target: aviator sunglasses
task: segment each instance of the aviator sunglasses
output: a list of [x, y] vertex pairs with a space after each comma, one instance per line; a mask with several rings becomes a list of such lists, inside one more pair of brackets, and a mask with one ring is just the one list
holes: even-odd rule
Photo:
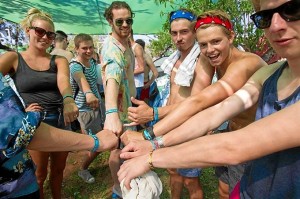
[[131, 18], [129, 18], [124, 20], [122, 19], [116, 19], [115, 22], [116, 26], [121, 27], [123, 25], [124, 21], [125, 21], [127, 25], [132, 25], [133, 23], [133, 19]]
[[43, 37], [45, 34], [49, 40], [54, 40], [56, 36], [56, 33], [48, 31], [45, 30], [45, 29], [37, 27], [29, 27], [29, 29], [33, 29], [35, 30], [35, 34], [39, 37]]
[[293, 1], [289, 1], [276, 8], [267, 10], [263, 10], [256, 13], [250, 16], [250, 17], [253, 21], [256, 27], [260, 29], [264, 29], [270, 27], [272, 19], [274, 13], [279, 13], [279, 14], [284, 20], [288, 22], [293, 21], [299, 20], [300, 18], [300, 1], [298, 0], [291, 0]]

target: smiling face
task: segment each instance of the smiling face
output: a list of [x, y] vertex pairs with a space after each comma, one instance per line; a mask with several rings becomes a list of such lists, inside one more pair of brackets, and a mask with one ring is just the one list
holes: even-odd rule
[[[131, 14], [129, 10], [125, 8], [122, 8], [118, 9], [113, 9], [112, 12], [113, 15], [112, 20], [109, 20], [110, 25], [112, 28], [112, 33], [115, 38], [120, 39], [127, 39], [131, 32], [132, 24], [129, 24], [125, 21], [128, 21], [128, 19], [131, 19]], [[123, 22], [119, 27], [115, 22], [119, 20], [123, 20]]]
[[192, 26], [192, 22], [186, 19], [180, 19], [182, 18], [172, 21], [170, 28], [170, 32], [173, 43], [174, 43], [179, 51], [184, 51], [188, 50], [194, 45], [195, 41], [195, 33]]
[[[282, 57], [290, 59], [294, 59], [299, 57], [300, 53], [300, 20], [288, 22], [283, 19], [278, 13], [274, 13], [272, 19], [270, 27], [264, 29], [266, 37], [267, 37], [271, 45], [278, 54]], [[285, 0], [260, 0], [260, 6], [261, 10], [266, 10], [276, 8], [285, 3], [289, 1]]]
[[211, 65], [217, 67], [221, 65], [228, 57], [230, 53], [231, 46], [233, 42], [233, 38], [234, 38], [233, 34], [229, 37], [220, 26], [216, 25], [212, 26], [210, 26], [204, 29], [200, 28], [196, 30], [197, 40], [202, 54], [207, 58]]
[[78, 47], [75, 48], [76, 52], [78, 56], [79, 57], [83, 60], [86, 61], [90, 60], [93, 56], [94, 52], [94, 45], [92, 40], [87, 40], [85, 41], [81, 41], [78, 46]]
[[[29, 26], [26, 30], [26, 34], [29, 36], [30, 42], [29, 40], [31, 48], [33, 46], [37, 48], [42, 50], [46, 50], [52, 44], [53, 40], [54, 39], [49, 39], [45, 33], [45, 35], [41, 37], [36, 34], [35, 29], [30, 29]], [[47, 21], [39, 19], [35, 19], [31, 24], [32, 28], [33, 27], [41, 28], [48, 32], [55, 32], [54, 29], [53, 25]]]

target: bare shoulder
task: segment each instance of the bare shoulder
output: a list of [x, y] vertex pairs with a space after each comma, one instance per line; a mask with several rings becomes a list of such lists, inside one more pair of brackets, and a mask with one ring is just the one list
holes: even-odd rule
[[250, 69], [252, 68], [257, 70], [257, 69], [267, 65], [267, 64], [262, 58], [255, 54], [250, 52], [243, 52], [239, 51], [241, 52], [237, 55], [237, 57], [232, 63], [232, 65], [236, 65], [248, 67], [246, 68]]
[[0, 69], [3, 74], [7, 74], [9, 72], [13, 70], [16, 70], [18, 62], [18, 55], [17, 53], [13, 51], [10, 51], [5, 53], [0, 56]]

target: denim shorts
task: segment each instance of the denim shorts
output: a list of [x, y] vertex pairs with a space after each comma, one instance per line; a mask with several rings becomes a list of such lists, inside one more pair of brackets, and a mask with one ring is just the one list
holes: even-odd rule
[[199, 177], [201, 174], [201, 169], [199, 168], [188, 168], [186, 169], [177, 169], [177, 173], [182, 176], [185, 177]]

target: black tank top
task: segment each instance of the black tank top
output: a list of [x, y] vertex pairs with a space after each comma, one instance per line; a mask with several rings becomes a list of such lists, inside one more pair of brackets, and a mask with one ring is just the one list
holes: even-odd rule
[[13, 79], [17, 89], [24, 101], [27, 106], [33, 103], [37, 103], [43, 107], [44, 111], [53, 112], [58, 110], [62, 108], [62, 97], [58, 88], [57, 83], [57, 67], [55, 63], [55, 55], [51, 56], [50, 67], [48, 70], [42, 71], [36, 71], [29, 67], [19, 52], [18, 55], [18, 64], [17, 71], [12, 75], [12, 79]]

